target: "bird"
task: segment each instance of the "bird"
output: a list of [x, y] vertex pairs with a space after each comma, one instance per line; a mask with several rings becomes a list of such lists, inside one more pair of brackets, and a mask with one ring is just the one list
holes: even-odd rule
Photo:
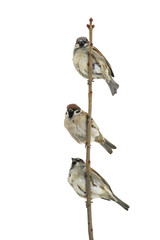
[[[93, 46], [93, 51], [92, 56], [93, 66], [92, 75], [93, 79], [104, 79], [108, 85], [110, 89], [112, 95], [116, 94], [119, 87], [119, 85], [113, 80], [114, 74], [112, 70], [111, 66], [107, 60], [103, 55], [97, 48]], [[73, 53], [73, 63], [75, 67], [75, 68], [83, 77], [88, 79], [89, 77], [88, 71], [89, 55], [89, 49], [90, 45], [88, 39], [85, 37], [80, 37], [78, 38], [77, 38]]]
[[[65, 115], [64, 124], [65, 128], [69, 131], [70, 135], [79, 143], [85, 143], [86, 145], [87, 138], [86, 131], [88, 114], [79, 107], [78, 105], [74, 104], [70, 104], [67, 106], [67, 110]], [[106, 151], [110, 154], [112, 153], [112, 149], [116, 149], [116, 146], [111, 143], [105, 138], [104, 138], [94, 120], [91, 117], [91, 142], [97, 142], [102, 146], [104, 147]]]
[[[121, 200], [112, 192], [111, 188], [104, 178], [98, 173], [94, 170], [95, 169], [90, 168], [90, 177], [91, 195], [91, 199], [98, 198], [100, 198], [106, 200], [112, 200], [117, 203], [121, 206], [126, 210], [130, 209], [129, 208], [129, 205], [128, 205]], [[69, 183], [73, 188], [77, 194], [81, 197], [86, 198], [86, 165], [84, 161], [82, 159], [78, 158], [72, 158], [72, 162], [71, 167], [69, 171], [68, 180]]]

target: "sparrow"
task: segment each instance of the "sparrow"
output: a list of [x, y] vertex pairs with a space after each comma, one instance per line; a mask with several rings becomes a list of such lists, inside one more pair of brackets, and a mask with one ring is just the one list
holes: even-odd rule
[[[81, 110], [81, 108], [75, 104], [70, 104], [67, 106], [67, 110], [65, 116], [64, 124], [65, 128], [69, 131], [70, 135], [79, 143], [86, 143], [87, 139], [86, 132], [87, 123], [88, 115], [85, 111]], [[106, 139], [104, 138], [94, 120], [91, 117], [91, 141], [93, 142], [97, 142], [104, 147], [107, 152], [111, 154], [112, 153], [112, 149], [116, 149], [116, 146], [115, 146]]]
[[[121, 206], [126, 210], [130, 209], [129, 208], [129, 206], [121, 200], [112, 192], [111, 188], [104, 178], [98, 173], [94, 170], [95, 169], [90, 168], [90, 175], [91, 195], [91, 199], [98, 198], [104, 199], [109, 201], [112, 200], [119, 204]], [[78, 158], [72, 158], [72, 162], [71, 167], [69, 171], [68, 181], [75, 191], [80, 197], [82, 197], [86, 198], [86, 165], [84, 161], [82, 159]]]
[[[112, 70], [111, 66], [107, 60], [103, 55], [97, 48], [93, 46], [93, 55], [92, 53], [93, 68], [92, 75], [93, 79], [104, 79], [108, 85], [113, 96], [116, 92], [117, 94], [117, 90], [119, 87], [119, 85], [113, 80], [114, 74]], [[88, 39], [85, 37], [79, 37], [76, 41], [76, 42], [73, 53], [73, 63], [76, 69], [83, 77], [88, 79], [89, 77], [88, 73], [89, 53], [89, 47], [90, 45]]]

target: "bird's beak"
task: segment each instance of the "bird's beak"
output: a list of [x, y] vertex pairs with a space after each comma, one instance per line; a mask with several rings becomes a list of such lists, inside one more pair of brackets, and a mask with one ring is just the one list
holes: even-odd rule
[[80, 47], [84, 46], [85, 42], [82, 40], [80, 41], [79, 42]]

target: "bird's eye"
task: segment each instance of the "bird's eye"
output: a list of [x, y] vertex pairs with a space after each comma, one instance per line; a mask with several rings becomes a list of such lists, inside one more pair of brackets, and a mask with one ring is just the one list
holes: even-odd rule
[[80, 114], [80, 110], [79, 110], [74, 111], [78, 114], [79, 112]]
[[64, 114], [67, 115], [67, 112]]

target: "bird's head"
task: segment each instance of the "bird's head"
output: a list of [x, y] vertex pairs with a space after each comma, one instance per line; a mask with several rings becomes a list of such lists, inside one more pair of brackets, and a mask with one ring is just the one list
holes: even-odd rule
[[89, 45], [89, 42], [87, 38], [85, 37], [79, 37], [76, 41], [76, 47], [79, 48], [85, 47]]
[[82, 159], [78, 158], [72, 158], [72, 164], [71, 168], [74, 168], [76, 166], [83, 165], [84, 167], [85, 163]]
[[67, 114], [70, 119], [74, 116], [72, 115], [77, 115], [81, 113], [82, 111], [80, 107], [78, 105], [74, 104], [69, 104], [67, 107], [66, 116]]

